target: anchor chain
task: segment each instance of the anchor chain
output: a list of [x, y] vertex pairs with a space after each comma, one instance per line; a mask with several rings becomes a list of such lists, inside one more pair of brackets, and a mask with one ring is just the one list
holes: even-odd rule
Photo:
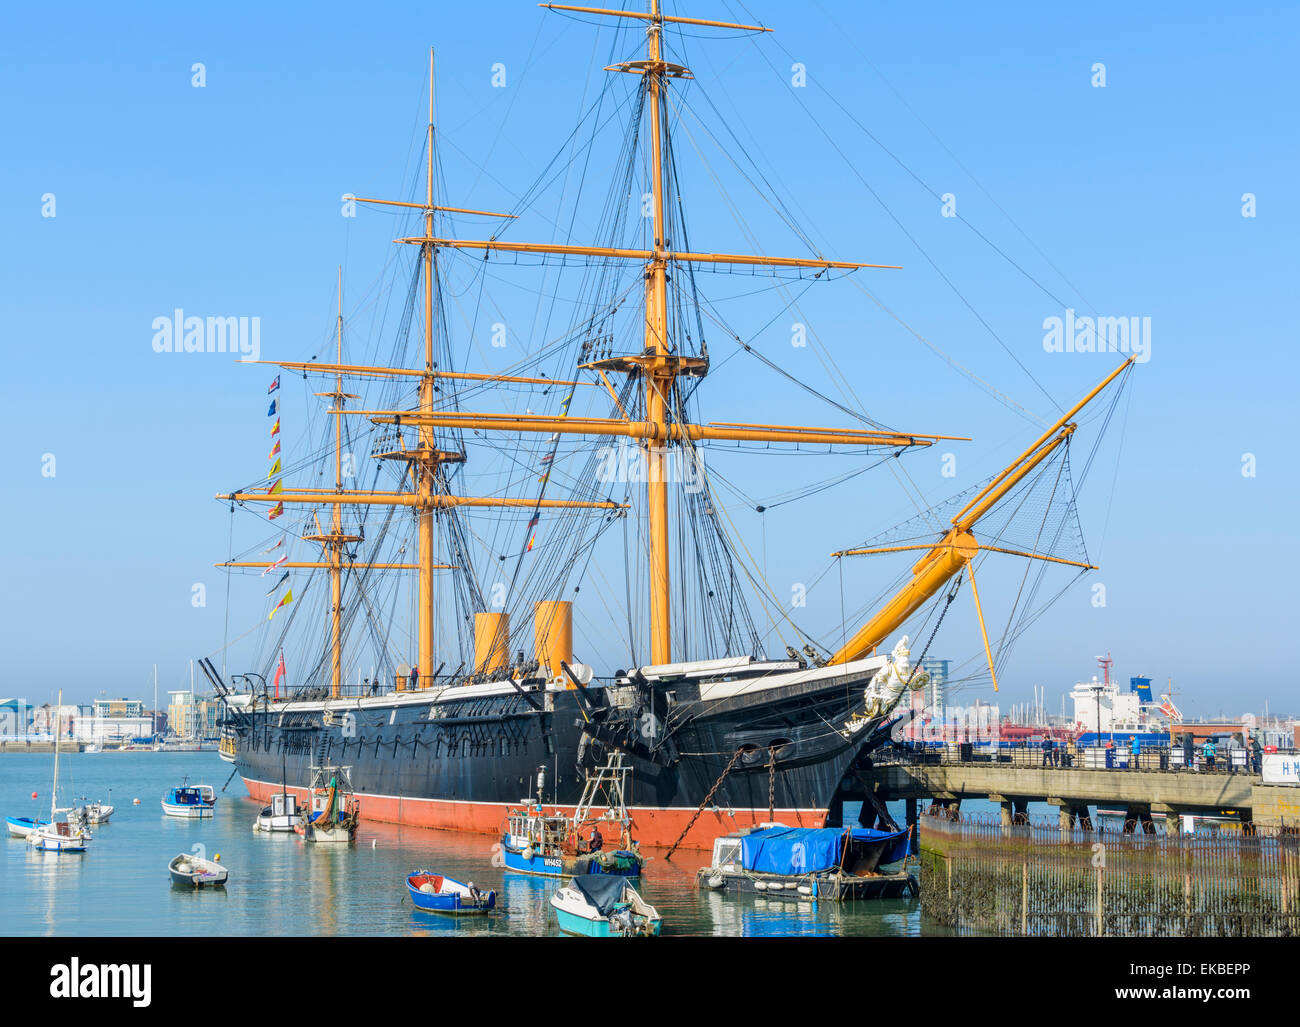
[[686, 826], [665, 855], [665, 860], [671, 860], [672, 854], [680, 844], [705, 808], [710, 804], [717, 790], [743, 754], [743, 750], [738, 749], [701, 803]]
[[775, 776], [776, 746], [769, 746], [769, 812], [768, 823], [774, 822], [774, 798]]

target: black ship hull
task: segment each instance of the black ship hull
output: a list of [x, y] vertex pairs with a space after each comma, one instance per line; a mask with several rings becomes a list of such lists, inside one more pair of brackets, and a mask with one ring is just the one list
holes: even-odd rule
[[543, 772], [542, 799], [546, 805], [571, 810], [580, 798], [587, 775], [613, 748], [624, 752], [632, 769], [624, 797], [642, 845], [671, 846], [690, 825], [682, 847], [708, 848], [715, 836], [772, 820], [795, 826], [822, 826], [835, 817], [845, 794], [858, 789], [852, 768], [884, 718], [863, 715], [863, 674], [820, 675], [786, 684], [764, 683], [756, 696], [741, 688], [717, 698], [700, 699], [698, 684], [683, 684], [671, 690], [592, 685], [580, 691], [454, 688], [356, 700], [233, 704], [226, 725], [236, 738], [234, 761], [251, 794], [262, 801], [286, 786], [304, 796], [313, 765], [348, 765], [363, 819], [498, 834], [508, 808], [536, 795], [539, 771]]

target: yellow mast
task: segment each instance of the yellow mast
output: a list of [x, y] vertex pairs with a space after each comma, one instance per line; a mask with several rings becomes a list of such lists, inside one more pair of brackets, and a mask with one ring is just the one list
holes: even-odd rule
[[972, 533], [974, 526], [1020, 482], [1069, 439], [1078, 426], [1070, 420], [1135, 361], [1130, 357], [1096, 386], [966, 504], [951, 520], [951, 526], [934, 545], [885, 547], [847, 550], [832, 554], [837, 557], [923, 549], [925, 553], [912, 568], [912, 578], [827, 662], [840, 664], [868, 656], [915, 611], [944, 587], [963, 568], [968, 570], [988, 664], [996, 691], [997, 679], [971, 562], [982, 549], [1094, 570], [1095, 566], [1041, 554], [980, 545]]
[[[331, 694], [335, 699], [340, 695], [342, 654], [341, 649], [341, 629], [342, 601], [341, 590], [342, 538], [341, 503], [335, 502], [332, 506], [332, 521], [333, 537], [328, 544], [331, 586]], [[342, 493], [342, 440], [341, 435], [342, 413], [345, 401], [341, 374], [337, 374], [335, 392], [335, 492]], [[336, 329], [337, 361], [342, 364], [342, 286], [340, 265], [338, 283], [338, 312]]]
[[[418, 614], [417, 667], [423, 675], [432, 675], [434, 646], [433, 593], [434, 514], [430, 500], [433, 494], [434, 478], [438, 464], [432, 426], [419, 430], [419, 447], [425, 459], [418, 464], [417, 490], [425, 502], [418, 516], [418, 561], [421, 565], [417, 593]], [[424, 245], [422, 252], [424, 269], [425, 373], [419, 385], [419, 408], [422, 413], [432, 413], [434, 404], [433, 355], [433, 247]], [[430, 47], [429, 64], [429, 93], [427, 139], [425, 232], [433, 235], [434, 51]]]

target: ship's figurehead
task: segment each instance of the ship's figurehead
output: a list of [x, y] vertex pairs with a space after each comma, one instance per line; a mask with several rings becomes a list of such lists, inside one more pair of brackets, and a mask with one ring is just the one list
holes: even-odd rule
[[916, 691], [924, 688], [929, 682], [929, 673], [921, 668], [914, 668], [910, 661], [910, 637], [904, 634], [898, 641], [884, 666], [874, 675], [864, 693], [867, 715], [873, 717], [887, 714], [898, 702], [905, 690], [910, 689]]

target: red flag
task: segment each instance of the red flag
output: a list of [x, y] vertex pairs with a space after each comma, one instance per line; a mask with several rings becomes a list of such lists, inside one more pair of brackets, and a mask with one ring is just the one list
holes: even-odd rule
[[280, 654], [280, 660], [274, 677], [275, 697], [277, 700], [279, 696], [279, 684], [282, 677], [286, 675], [286, 670], [285, 666], [283, 649]]

